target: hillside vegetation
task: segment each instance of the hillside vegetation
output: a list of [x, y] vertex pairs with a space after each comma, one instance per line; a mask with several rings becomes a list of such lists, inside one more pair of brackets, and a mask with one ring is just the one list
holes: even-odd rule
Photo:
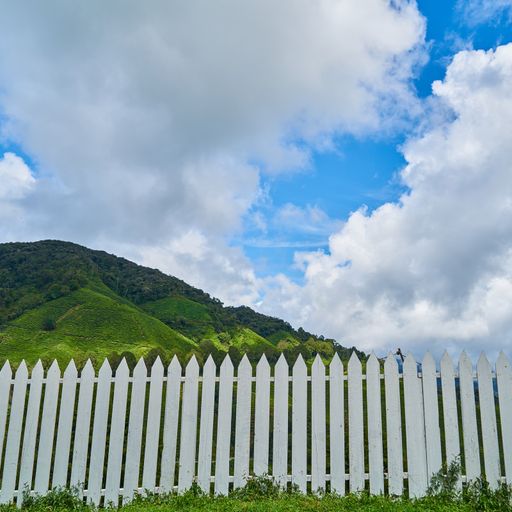
[[90, 357], [97, 362], [107, 356], [114, 364], [125, 356], [131, 366], [140, 355], [154, 360], [158, 355], [166, 362], [175, 354], [184, 360], [195, 353], [201, 360], [211, 353], [218, 362], [228, 353], [236, 362], [245, 351], [254, 361], [264, 353], [274, 362], [282, 351], [292, 361], [300, 353], [308, 360], [318, 353], [328, 359], [337, 351], [343, 359], [347, 359], [351, 350], [338, 345], [335, 341], [311, 334], [301, 329], [295, 330], [285, 321], [258, 313], [247, 307], [226, 307], [217, 299], [179, 279], [104, 252], [91, 250], [73, 243], [49, 240], [40, 242], [0, 244], [0, 360], [8, 359], [15, 364], [24, 359], [33, 364], [39, 358], [48, 361], [55, 358], [64, 363], [72, 357], [80, 364]]

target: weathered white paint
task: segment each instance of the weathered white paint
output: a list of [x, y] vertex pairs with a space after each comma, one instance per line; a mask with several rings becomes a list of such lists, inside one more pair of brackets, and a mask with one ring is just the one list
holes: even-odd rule
[[199, 444], [198, 465], [198, 484], [204, 492], [210, 492], [210, 483], [212, 460], [213, 434], [215, 399], [215, 389], [216, 367], [212, 357], [209, 355], [203, 370], [203, 375], [201, 405], [201, 418]]
[[412, 497], [420, 497], [425, 495], [428, 485], [426, 457], [424, 417], [423, 410], [423, 401], [421, 381], [417, 373], [417, 364], [412, 354], [408, 354], [405, 359], [403, 371], [404, 373], [404, 393], [406, 440], [407, 452], [407, 466], [409, 489], [409, 495]]
[[161, 416], [163, 381], [164, 368], [161, 359], [157, 357], [151, 368], [150, 387], [147, 419], [142, 482], [142, 485], [145, 490], [153, 491], [156, 485], [156, 474], [157, 470], [159, 437]]
[[16, 483], [21, 436], [28, 378], [28, 370], [25, 362], [23, 360], [17, 369], [14, 381], [14, 385], [8, 429], [3, 472], [1, 493], [0, 494], [0, 503], [8, 503], [13, 499]]
[[215, 493], [221, 495], [227, 495], [229, 488], [229, 470], [231, 439], [232, 402], [233, 392], [233, 380], [234, 368], [229, 356], [226, 356], [220, 369], [219, 398], [217, 432], [215, 474]]
[[274, 405], [273, 444], [273, 470], [272, 474], [275, 479], [280, 485], [284, 486], [287, 481], [288, 467], [288, 414], [289, 384], [289, 369], [284, 355], [281, 355], [275, 367], [274, 386]]
[[376, 356], [373, 352], [368, 359], [366, 368], [367, 382], [367, 407], [368, 429], [368, 455], [369, 469], [370, 491], [371, 494], [379, 495], [384, 493], [383, 454], [382, 421], [381, 393], [380, 372], [380, 365]]
[[259, 476], [268, 473], [269, 441], [270, 394], [270, 366], [264, 354], [257, 364], [256, 373], [256, 387], [255, 410], [254, 458], [254, 474]]
[[344, 381], [343, 376], [344, 372], [343, 363], [337, 354], [335, 354], [329, 366], [330, 422], [330, 461], [331, 487], [332, 491], [340, 495], [345, 495], [345, 450], [344, 427], [345, 423], [344, 416]]
[[312, 392], [311, 423], [312, 427], [311, 436], [311, 486], [312, 492], [321, 492], [325, 491], [326, 474], [326, 398], [325, 371], [325, 366], [318, 354], [312, 364]]
[[357, 492], [363, 490], [365, 485], [364, 470], [364, 439], [363, 406], [362, 377], [362, 370], [361, 363], [354, 351], [348, 361], [348, 398], [349, 420], [349, 464], [350, 492]]
[[23, 437], [23, 446], [21, 455], [19, 481], [18, 486], [22, 489], [27, 488], [32, 489], [32, 481], [36, 442], [37, 433], [39, 418], [40, 405], [44, 372], [41, 361], [38, 361], [31, 373], [29, 398], [26, 413], [25, 427]]
[[0, 374], [0, 461], [2, 460], [7, 416], [10, 396], [12, 373], [12, 368], [7, 360], [2, 367]]
[[165, 493], [170, 491], [174, 488], [177, 444], [177, 438], [180, 404], [181, 379], [182, 369], [178, 359], [175, 355], [168, 367], [167, 376], [167, 381], [165, 411], [163, 433], [163, 443], [161, 469], [160, 487]]
[[485, 477], [492, 489], [499, 486], [501, 474], [496, 415], [495, 402], [492, 373], [491, 367], [485, 355], [482, 353], [478, 360], [477, 367], [481, 423], [484, 458]]
[[183, 409], [181, 425], [181, 434], [178, 485], [178, 491], [182, 492], [189, 488], [192, 484], [195, 473], [196, 454], [197, 421], [198, 399], [198, 389], [199, 367], [197, 360], [194, 355], [187, 365], [185, 373], [185, 379], [183, 397]]
[[423, 392], [426, 448], [427, 464], [427, 476], [428, 480], [441, 469], [442, 459], [439, 417], [439, 410], [437, 376], [435, 362], [431, 354], [427, 352], [424, 357], [422, 363], [422, 376]]
[[512, 369], [509, 360], [502, 351], [500, 353], [496, 365], [499, 404], [503, 447], [504, 457], [504, 461], [506, 481], [509, 486], [512, 482]]
[[125, 425], [128, 387], [129, 369], [125, 359], [123, 359], [117, 368], [115, 374], [115, 382], [112, 409], [107, 466], [105, 493], [105, 505], [112, 503], [115, 508], [118, 505], [119, 493], [121, 482], [121, 471], [125, 432]]
[[[453, 363], [448, 353], [446, 351], [441, 359], [440, 368], [443, 410], [446, 462], [448, 467], [453, 461], [459, 461], [460, 455], [460, 447], [458, 419], [457, 402], [455, 384], [455, 379]], [[461, 482], [459, 482], [459, 489], [461, 486]]]
[[81, 373], [77, 415], [74, 439], [72, 465], [71, 470], [71, 485], [80, 487], [85, 484], [86, 469], [90, 427], [95, 372], [92, 363], [88, 360]]
[[390, 353], [384, 363], [386, 415], [387, 456], [388, 470], [389, 495], [401, 496], [403, 492], [403, 466], [402, 443], [402, 427], [400, 397], [398, 366], [395, 357]]
[[139, 488], [139, 481], [141, 450], [146, 388], [147, 369], [143, 360], [144, 359], [140, 359], [133, 371], [133, 382], [131, 392], [130, 412], [129, 417], [126, 457], [127, 462], [124, 479], [123, 492], [124, 502], [128, 502], [133, 496], [134, 490]]
[[238, 378], [236, 400], [235, 450], [234, 451], [234, 488], [241, 487], [245, 484], [249, 474], [250, 436], [251, 414], [252, 368], [248, 358], [245, 354], [239, 365], [237, 374]]
[[101, 489], [103, 477], [106, 440], [107, 432], [108, 413], [110, 402], [110, 397], [112, 377], [112, 370], [106, 358], [99, 371], [97, 388], [96, 392], [90, 460], [88, 476], [88, 488], [87, 501], [95, 505], [99, 504], [101, 497]]
[[53, 446], [55, 427], [57, 404], [59, 390], [60, 368], [55, 360], [48, 370], [46, 381], [40, 431], [35, 478], [34, 490], [39, 494], [46, 492], [49, 488], [49, 483]]
[[464, 352], [460, 356], [459, 365], [460, 391], [461, 399], [462, 427], [464, 443], [464, 461], [466, 475], [469, 481], [476, 479], [480, 474], [480, 461], [475, 400], [473, 374], [473, 367], [468, 355]]
[[296, 485], [300, 491], [305, 492], [307, 484], [307, 400], [303, 399], [307, 396], [307, 368], [302, 355], [299, 355], [293, 367], [292, 376], [292, 471], [292, 484]]
[[64, 372], [57, 430], [57, 437], [55, 451], [54, 470], [53, 474], [52, 487], [56, 487], [65, 486], [67, 483], [73, 423], [78, 372], [75, 364], [72, 359]]

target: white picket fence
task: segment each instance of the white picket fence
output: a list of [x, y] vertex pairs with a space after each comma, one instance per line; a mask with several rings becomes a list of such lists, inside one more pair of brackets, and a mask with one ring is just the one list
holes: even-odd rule
[[[127, 502], [137, 492], [148, 490], [159, 492], [186, 491], [195, 481], [204, 491], [224, 494], [244, 484], [248, 476], [268, 474], [283, 486], [293, 484], [305, 492], [329, 490], [341, 495], [367, 488], [372, 493], [424, 495], [431, 475], [460, 455], [464, 469], [462, 483], [484, 475], [494, 488], [501, 481], [512, 483], [512, 371], [508, 359], [501, 353], [494, 373], [485, 355], [480, 356], [475, 374], [470, 359], [463, 353], [456, 372], [448, 353], [441, 360], [439, 373], [429, 353], [423, 358], [420, 374], [415, 359], [409, 354], [400, 373], [395, 358], [390, 355], [383, 364], [373, 355], [367, 361], [365, 374], [357, 356], [353, 354], [345, 370], [337, 355], [327, 367], [317, 356], [310, 371], [300, 356], [291, 369], [282, 355], [273, 370], [263, 356], [254, 371], [246, 356], [242, 360], [235, 375], [233, 364], [227, 356], [218, 370], [210, 357], [201, 372], [195, 357], [190, 360], [184, 371], [175, 357], [165, 372], [159, 359], [152, 365], [150, 376], [142, 359], [131, 374], [124, 359], [114, 374], [106, 360], [97, 374], [89, 361], [79, 375], [72, 360], [63, 375], [55, 361], [46, 373], [39, 362], [29, 376], [25, 362], [19, 366], [14, 376], [7, 362], [0, 372], [0, 502], [21, 501], [25, 489], [39, 494], [58, 486], [80, 486], [85, 497], [94, 504]], [[497, 410], [501, 428], [498, 436]]]

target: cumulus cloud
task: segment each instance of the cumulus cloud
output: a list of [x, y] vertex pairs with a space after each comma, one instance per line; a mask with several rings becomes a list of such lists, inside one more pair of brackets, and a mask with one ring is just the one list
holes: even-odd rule
[[[241, 228], [243, 218], [260, 195], [260, 172], [278, 173], [308, 166], [310, 148], [327, 148], [333, 136], [339, 132], [363, 133], [392, 127], [417, 107], [409, 82], [422, 51], [424, 21], [413, 1], [361, 0], [357, 2], [256, 0], [247, 2], [156, 1], [149, 4], [133, 1], [87, 2], [78, 6], [61, 0], [42, 2], [1, 2], [2, 32], [0, 38], [0, 109], [4, 142], [16, 142], [38, 163], [38, 187], [25, 211], [27, 221], [8, 236], [28, 239], [54, 237], [100, 246], [106, 241], [112, 250], [133, 246], [153, 247], [155, 255], [175, 248], [174, 240], [181, 240], [190, 232], [200, 233], [212, 251], [219, 252], [236, 267], [239, 260], [225, 241]], [[168, 270], [187, 280], [188, 268], [168, 263], [178, 257], [161, 260]]]
[[[267, 296], [263, 306], [313, 330], [361, 347], [383, 351], [402, 345], [421, 352], [429, 348], [439, 351], [446, 346], [464, 347], [471, 351], [486, 347], [492, 351], [512, 342], [512, 133], [508, 128], [512, 123], [512, 44], [489, 51], [464, 51], [457, 54], [447, 70], [445, 80], [433, 83], [436, 123], [423, 134], [409, 141], [403, 149], [407, 164], [402, 173], [402, 180], [409, 189], [397, 203], [386, 203], [371, 213], [363, 209], [353, 213], [341, 229], [330, 237], [329, 252], [298, 253], [295, 258], [304, 271], [305, 285], [301, 286], [291, 283], [283, 276], [269, 282]], [[439, 112], [444, 112], [444, 120], [439, 122]]]
[[133, 255], [148, 267], [156, 267], [163, 271], [176, 275], [186, 275], [188, 283], [205, 290], [215, 297], [222, 297], [224, 302], [229, 305], [252, 304], [257, 302], [260, 297], [261, 284], [250, 263], [238, 247], [227, 247], [217, 241], [217, 245], [198, 231], [190, 231], [162, 246], [138, 247]]
[[33, 188], [36, 181], [27, 165], [22, 158], [11, 152], [6, 152], [0, 159], [0, 200], [6, 201], [21, 199], [27, 195]]

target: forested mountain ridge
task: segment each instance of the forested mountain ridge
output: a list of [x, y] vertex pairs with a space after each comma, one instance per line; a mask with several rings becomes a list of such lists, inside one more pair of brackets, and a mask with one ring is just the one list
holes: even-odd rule
[[351, 351], [342, 347], [333, 340], [314, 335], [301, 329], [296, 330], [287, 322], [255, 312], [249, 307], [224, 307], [221, 301], [175, 277], [169, 276], [157, 270], [138, 265], [123, 258], [68, 242], [46, 240], [41, 242], [0, 244], [0, 359], [8, 359], [15, 363], [26, 358], [31, 364], [39, 358], [46, 360], [55, 358], [63, 362], [73, 356], [79, 363], [90, 357], [97, 361], [108, 356], [113, 362], [125, 356], [132, 364], [142, 354], [150, 359], [159, 356], [168, 361], [175, 353], [184, 359], [194, 353], [201, 359], [211, 353], [218, 361], [228, 352], [236, 362], [245, 351], [253, 361], [264, 353], [273, 361], [283, 352], [291, 360], [301, 353], [308, 361], [317, 353], [328, 359], [336, 352], [345, 360]]

